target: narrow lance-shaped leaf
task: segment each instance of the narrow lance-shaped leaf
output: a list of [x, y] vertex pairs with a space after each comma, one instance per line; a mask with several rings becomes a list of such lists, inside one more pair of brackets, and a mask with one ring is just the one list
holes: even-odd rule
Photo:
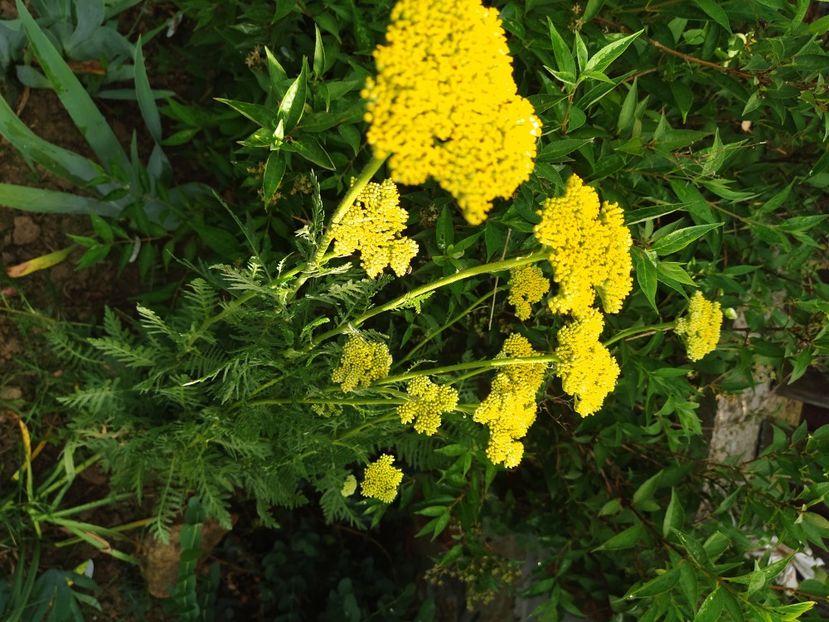
[[659, 255], [667, 255], [681, 250], [697, 239], [716, 228], [720, 227], [722, 223], [713, 223], [711, 224], [697, 225], [677, 230], [669, 233], [655, 242], [652, 248]]
[[27, 34], [32, 51], [49, 79], [55, 91], [75, 124], [102, 164], [107, 167], [114, 167], [123, 171], [128, 169], [129, 165], [127, 157], [110, 126], [95, 105], [90, 96], [29, 12], [22, 0], [17, 0], [16, 4], [20, 19]]
[[139, 35], [135, 48], [134, 56], [135, 84], [135, 89], [137, 101], [144, 121], [151, 136], [156, 143], [160, 143], [162, 139], [162, 129], [160, 115], [149, 82], [143, 55], [142, 39]]
[[616, 40], [605, 46], [587, 61], [584, 71], [594, 71], [602, 73], [607, 69], [612, 62], [616, 60], [643, 31], [639, 31]]
[[277, 119], [284, 122], [285, 133], [290, 132], [297, 124], [302, 116], [305, 104], [307, 93], [307, 80], [308, 66], [307, 59], [303, 59], [302, 69], [299, 75], [291, 85], [282, 100], [277, 113]]

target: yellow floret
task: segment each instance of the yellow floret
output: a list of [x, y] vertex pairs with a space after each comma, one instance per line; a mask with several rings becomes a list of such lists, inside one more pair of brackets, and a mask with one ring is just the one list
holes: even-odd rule
[[709, 301], [698, 291], [692, 296], [689, 306], [688, 316], [677, 320], [675, 329], [676, 333], [683, 337], [686, 347], [689, 359], [693, 361], [699, 360], [715, 349], [719, 340], [723, 316], [720, 303]]
[[393, 181], [386, 180], [380, 184], [368, 183], [358, 196], [339, 222], [335, 223], [332, 228], [332, 236], [335, 241], [335, 253], [339, 255], [348, 255], [360, 250], [362, 266], [370, 278], [374, 278], [388, 266], [400, 277], [408, 271], [411, 260], [417, 253], [418, 246], [415, 241], [402, 235], [408, 216], [407, 212], [399, 206], [399, 193]]
[[563, 391], [575, 397], [575, 410], [582, 416], [591, 415], [600, 409], [606, 396], [613, 390], [620, 371], [615, 360], [599, 340], [603, 327], [603, 318], [597, 309], [590, 308], [583, 315], [559, 330], [558, 335], [559, 346], [554, 353], [560, 360], [556, 365], [556, 372], [561, 378]]
[[478, 224], [485, 219], [495, 197], [509, 197], [532, 172], [541, 125], [529, 101], [519, 96], [512, 75], [511, 59], [497, 9], [482, 7], [480, 0], [399, 0], [392, 11], [385, 44], [377, 47], [374, 53], [377, 75], [368, 79], [362, 94], [368, 104], [365, 118], [371, 125], [367, 137], [377, 158], [391, 154], [389, 162], [395, 181], [407, 184], [421, 184], [431, 177], [456, 198], [468, 223]]
[[553, 268], [555, 281], [559, 284], [559, 292], [548, 302], [553, 313], [582, 315], [594, 304], [596, 292], [601, 298], [603, 307], [608, 314], [618, 312], [632, 287], [630, 250], [632, 243], [630, 232], [624, 224], [624, 213], [617, 204], [606, 202], [601, 206], [597, 192], [574, 174], [568, 179], [564, 196], [547, 199], [540, 213], [541, 221], [535, 228], [535, 235], [539, 242], [550, 249], [549, 260]]
[[528, 265], [511, 271], [509, 286], [510, 291], [508, 300], [516, 309], [516, 316], [522, 320], [528, 320], [531, 314], [531, 304], [540, 301], [550, 288], [549, 280], [544, 275], [541, 269], [536, 266]]
[[[489, 459], [495, 464], [503, 464], [510, 468], [517, 466], [520, 462], [523, 455], [523, 444], [517, 440], [524, 437], [535, 420], [537, 407], [535, 397], [543, 381], [546, 363], [527, 363], [502, 367], [493, 381], [491, 391], [485, 400], [479, 404], [473, 415], [473, 421], [487, 426], [491, 432], [486, 452]], [[539, 355], [522, 335], [514, 334], [509, 336], [505, 342], [499, 357], [521, 358]]]
[[361, 488], [363, 496], [375, 498], [385, 503], [391, 503], [397, 495], [398, 488], [403, 478], [402, 470], [393, 466], [394, 457], [384, 453], [375, 461], [366, 467]]
[[408, 382], [407, 393], [411, 399], [397, 408], [397, 412], [403, 424], [414, 422], [414, 428], [416, 432], [431, 436], [436, 432], [441, 423], [441, 415], [456, 408], [459, 396], [457, 390], [449, 386], [438, 386], [426, 377], [417, 377]]
[[378, 342], [369, 342], [358, 335], [349, 337], [343, 349], [340, 365], [332, 374], [332, 381], [340, 384], [343, 392], [349, 392], [360, 386], [367, 386], [376, 380], [386, 377], [389, 372], [392, 361], [392, 357], [388, 348], [385, 344]]

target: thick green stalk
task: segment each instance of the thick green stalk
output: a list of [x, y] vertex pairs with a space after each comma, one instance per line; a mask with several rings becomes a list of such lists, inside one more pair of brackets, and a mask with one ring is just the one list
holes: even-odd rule
[[348, 330], [349, 326], [355, 327], [360, 325], [369, 319], [385, 312], [399, 308], [406, 305], [420, 297], [440, 288], [462, 280], [483, 274], [501, 272], [540, 261], [548, 256], [549, 252], [542, 250], [532, 254], [501, 261], [484, 264], [460, 271], [409, 291], [405, 294], [373, 309], [342, 325], [320, 335], [313, 340], [311, 347], [315, 346], [329, 338], [340, 334]]
[[662, 331], [670, 330], [675, 327], [675, 321], [656, 324], [629, 328], [620, 331], [604, 342], [603, 345], [607, 347], [619, 341], [628, 339], [637, 336], [644, 336]]
[[422, 370], [414, 371], [387, 377], [376, 382], [375, 386], [384, 385], [403, 381], [422, 376], [441, 375], [457, 371], [476, 370], [486, 371], [488, 369], [523, 364], [558, 363], [558, 357], [551, 355], [540, 355], [542, 356], [524, 357], [498, 358], [479, 361], [475, 361]]

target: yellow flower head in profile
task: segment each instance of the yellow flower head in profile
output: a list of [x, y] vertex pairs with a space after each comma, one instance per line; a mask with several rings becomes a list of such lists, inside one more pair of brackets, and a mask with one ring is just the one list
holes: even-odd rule
[[340, 366], [332, 373], [332, 381], [340, 384], [343, 392], [349, 392], [360, 386], [367, 386], [376, 380], [386, 377], [391, 367], [392, 357], [388, 348], [383, 342], [370, 342], [357, 335], [349, 337], [343, 348]]
[[555, 281], [559, 284], [559, 292], [548, 302], [553, 313], [571, 313], [577, 316], [585, 314], [595, 301], [595, 293], [599, 294], [604, 310], [609, 313], [617, 313], [632, 287], [630, 249], [632, 245], [631, 235], [624, 223], [623, 211], [617, 204], [606, 202], [601, 206], [597, 192], [574, 174], [568, 179], [564, 196], [547, 199], [539, 213], [541, 221], [535, 228], [535, 237], [550, 250], [549, 260], [553, 268]]
[[529, 101], [519, 96], [512, 74], [511, 59], [497, 9], [483, 7], [480, 0], [398, 0], [392, 12], [385, 43], [373, 52], [378, 75], [368, 79], [362, 94], [367, 103], [366, 119], [371, 125], [367, 137], [377, 158], [391, 154], [389, 162], [395, 181], [406, 184], [423, 184], [430, 176], [456, 198], [469, 224], [479, 224], [485, 219], [494, 198], [511, 196], [518, 186], [528, 179], [533, 169], [540, 123]]
[[341, 490], [341, 494], [344, 498], [353, 495], [357, 488], [357, 482], [356, 478], [353, 474], [349, 474], [343, 482]]
[[682, 337], [686, 345], [688, 357], [691, 361], [697, 361], [716, 348], [719, 341], [723, 315], [719, 302], [708, 301], [698, 290], [690, 300], [688, 316], [676, 320], [675, 332]]
[[371, 463], [366, 467], [361, 488], [363, 496], [374, 498], [386, 503], [391, 503], [397, 495], [398, 489], [403, 477], [402, 470], [393, 466], [394, 457], [384, 453], [375, 461]]
[[[493, 464], [503, 464], [509, 468], [517, 466], [520, 462], [523, 455], [523, 444], [518, 440], [524, 437], [535, 420], [537, 407], [535, 397], [543, 381], [546, 363], [529, 363], [503, 366], [493, 381], [491, 391], [485, 400], [480, 403], [473, 415], [473, 421], [487, 426], [490, 431], [489, 443], [485, 453]], [[517, 334], [509, 335], [498, 357], [531, 357], [539, 354], [523, 336]]]
[[436, 432], [441, 423], [441, 415], [456, 408], [459, 397], [457, 390], [449, 386], [440, 386], [425, 377], [416, 377], [408, 383], [407, 390], [410, 400], [399, 406], [397, 412], [403, 424], [414, 422], [414, 428], [416, 432], [430, 436]]
[[528, 320], [531, 314], [531, 304], [538, 302], [550, 289], [550, 282], [544, 275], [541, 269], [536, 266], [531, 265], [512, 270], [509, 283], [509, 293], [508, 302], [516, 307], [515, 315], [522, 320]]
[[348, 209], [341, 220], [332, 226], [332, 236], [335, 241], [335, 253], [339, 255], [348, 255], [359, 250], [361, 255], [361, 263], [368, 276], [373, 278], [380, 274], [387, 265], [400, 277], [407, 272], [412, 258], [417, 254], [418, 246], [415, 241], [402, 235], [408, 216], [407, 212], [399, 206], [399, 193], [393, 181], [388, 179], [380, 184], [368, 183], [355, 200], [354, 204]]
[[600, 409], [606, 396], [614, 389], [620, 370], [615, 360], [599, 340], [603, 327], [603, 318], [598, 310], [591, 308], [584, 314], [558, 331], [558, 347], [554, 353], [559, 359], [555, 371], [561, 378], [563, 391], [575, 397], [575, 410], [582, 416], [591, 415]]

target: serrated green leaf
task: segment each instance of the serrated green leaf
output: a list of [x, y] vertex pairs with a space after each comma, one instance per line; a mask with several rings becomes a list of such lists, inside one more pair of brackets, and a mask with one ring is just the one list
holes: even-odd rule
[[220, 98], [214, 98], [218, 101], [232, 108], [244, 116], [258, 124], [263, 128], [273, 128], [275, 119], [272, 110], [262, 105], [230, 99]]
[[656, 266], [653, 260], [641, 249], [634, 247], [631, 254], [638, 284], [641, 290], [654, 311], [658, 311], [655, 302], [655, 297], [657, 285], [657, 273]]
[[724, 599], [721, 593], [721, 588], [717, 587], [714, 591], [710, 593], [703, 602], [692, 621], [695, 622], [718, 622], [720, 619], [720, 615], [724, 606]]

